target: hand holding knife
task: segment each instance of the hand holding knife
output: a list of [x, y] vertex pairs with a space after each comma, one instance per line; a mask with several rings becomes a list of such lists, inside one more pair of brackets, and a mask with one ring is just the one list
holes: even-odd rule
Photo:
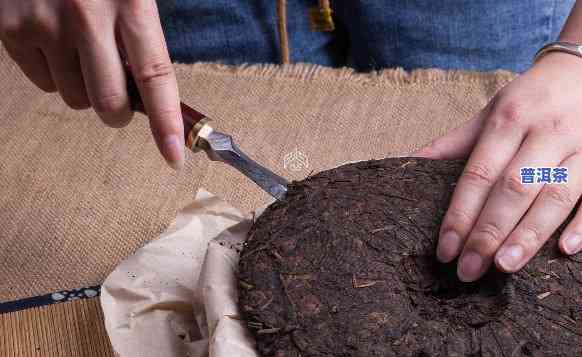
[[[194, 152], [205, 151], [209, 159], [213, 161], [221, 161], [233, 167], [253, 181], [262, 189], [278, 200], [282, 199], [287, 191], [288, 181], [262, 166], [243, 153], [234, 142], [233, 138], [229, 135], [216, 131], [209, 125], [210, 119], [201, 113], [195, 110], [186, 104], [182, 102], [180, 104], [182, 113], [184, 128], [184, 135], [186, 146]], [[126, 65], [126, 75], [131, 105], [133, 110], [147, 115], [138, 90], [130, 69]]]

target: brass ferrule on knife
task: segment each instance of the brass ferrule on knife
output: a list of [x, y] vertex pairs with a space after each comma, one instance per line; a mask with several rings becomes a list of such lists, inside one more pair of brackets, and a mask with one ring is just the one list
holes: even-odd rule
[[205, 149], [200, 137], [207, 136], [213, 130], [209, 123], [212, 120], [183, 103], [181, 103], [182, 117], [183, 117], [185, 138], [185, 145], [194, 152], [198, 152]]
[[200, 137], [204, 137], [204, 134], [209, 134], [213, 130], [208, 123], [211, 121], [209, 118], [205, 117], [197, 123], [194, 126], [187, 135], [185, 143], [187, 147], [191, 149], [194, 152], [198, 152], [204, 150], [202, 142]]

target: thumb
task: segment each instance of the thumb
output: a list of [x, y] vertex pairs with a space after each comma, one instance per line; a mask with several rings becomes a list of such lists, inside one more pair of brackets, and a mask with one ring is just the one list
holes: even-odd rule
[[467, 158], [471, 152], [473, 147], [476, 143], [482, 128], [484, 115], [481, 112], [480, 114], [443, 136], [438, 138], [412, 154], [410, 156], [417, 156], [435, 159], [460, 159]]

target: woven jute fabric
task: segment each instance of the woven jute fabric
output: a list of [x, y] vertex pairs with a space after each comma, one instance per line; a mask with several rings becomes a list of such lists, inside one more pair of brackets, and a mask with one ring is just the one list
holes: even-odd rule
[[[198, 188], [202, 186], [247, 212], [268, 201], [269, 197], [234, 169], [208, 160], [204, 153], [188, 154], [186, 168], [177, 174], [168, 168], [157, 151], [144, 116], [138, 115], [128, 127], [120, 130], [105, 127], [92, 111], [69, 110], [57, 94], [48, 95], [33, 87], [4, 52], [0, 52], [0, 234], [0, 302], [100, 283], [119, 261], [159, 235], [169, 224], [178, 210], [192, 200]], [[420, 70], [410, 73], [392, 70], [363, 74], [347, 69], [332, 69], [304, 64], [279, 66], [261, 65], [235, 67], [202, 63], [176, 66], [182, 100], [212, 118], [217, 129], [231, 134], [244, 151], [277, 173], [290, 179], [300, 179], [310, 174], [349, 161], [407, 154], [472, 117], [514, 75], [508, 72], [478, 73]]]

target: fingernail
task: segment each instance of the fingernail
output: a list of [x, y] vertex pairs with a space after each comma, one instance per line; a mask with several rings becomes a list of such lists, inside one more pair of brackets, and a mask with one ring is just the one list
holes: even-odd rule
[[459, 235], [454, 231], [446, 231], [443, 235], [439, 241], [437, 252], [437, 256], [439, 260], [446, 263], [451, 261], [458, 255], [461, 244], [461, 239]]
[[565, 252], [568, 254], [573, 254], [577, 253], [580, 249], [580, 248], [582, 241], [582, 236], [578, 234], [574, 233], [568, 233], [564, 239], [564, 244], [563, 242]]
[[513, 271], [517, 269], [521, 266], [525, 252], [522, 246], [516, 244], [500, 249], [499, 256], [497, 260], [498, 264], [506, 271]]
[[164, 142], [165, 146], [165, 157], [170, 167], [171, 167], [175, 170], [179, 170], [183, 167], [184, 163], [184, 145], [181, 139], [176, 135], [170, 135], [165, 138]]
[[464, 254], [460, 262], [458, 272], [459, 279], [465, 282], [470, 282], [476, 280], [480, 277], [483, 264], [483, 258], [478, 254], [474, 252], [469, 252]]

